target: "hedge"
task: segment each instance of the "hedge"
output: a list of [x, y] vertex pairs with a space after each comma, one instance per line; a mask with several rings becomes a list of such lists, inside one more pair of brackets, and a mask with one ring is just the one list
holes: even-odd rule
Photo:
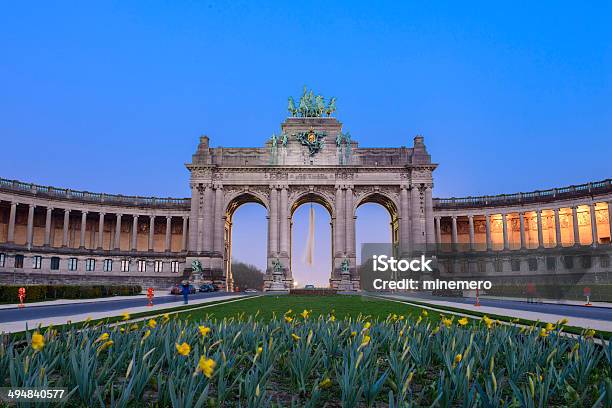
[[0, 285], [0, 303], [18, 303], [18, 291], [20, 287], [24, 287], [26, 291], [25, 303], [58, 299], [83, 299], [116, 296], [136, 295], [142, 292], [142, 287], [138, 285]]

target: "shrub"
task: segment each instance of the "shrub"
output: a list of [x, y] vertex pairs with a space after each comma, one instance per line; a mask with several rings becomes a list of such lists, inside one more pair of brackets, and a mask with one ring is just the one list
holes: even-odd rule
[[84, 299], [111, 296], [122, 296], [139, 294], [142, 290], [142, 287], [138, 285], [4, 285], [0, 287], [0, 303], [18, 303], [18, 291], [20, 287], [26, 287], [26, 303], [58, 299]]

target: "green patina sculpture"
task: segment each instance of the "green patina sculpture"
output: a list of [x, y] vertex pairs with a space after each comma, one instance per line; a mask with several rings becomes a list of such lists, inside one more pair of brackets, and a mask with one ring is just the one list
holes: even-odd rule
[[341, 272], [344, 273], [348, 273], [350, 269], [350, 265], [349, 260], [345, 258], [342, 262], [341, 265]]
[[199, 273], [203, 272], [202, 266], [200, 261], [198, 260], [193, 260], [191, 264], [192, 270], [194, 272]]
[[296, 108], [295, 100], [291, 97], [288, 98], [288, 110], [292, 117], [323, 117], [324, 115], [331, 116], [336, 110], [336, 98], [332, 96], [326, 106], [324, 97], [320, 95], [315, 96], [312, 90], [308, 91], [306, 85], [304, 88], [303, 93]]
[[299, 132], [294, 135], [301, 144], [308, 147], [309, 151], [309, 155], [312, 156], [323, 148], [324, 144], [323, 138], [327, 135], [323, 132], [318, 132], [311, 129], [311, 130], [304, 132]]
[[272, 263], [274, 273], [275, 272], [282, 272], [284, 268], [282, 264], [278, 258], [276, 258]]

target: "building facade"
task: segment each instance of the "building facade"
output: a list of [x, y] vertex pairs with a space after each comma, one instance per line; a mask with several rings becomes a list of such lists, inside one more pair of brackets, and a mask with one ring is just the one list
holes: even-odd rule
[[[432, 198], [434, 164], [420, 135], [414, 138], [412, 147], [384, 148], [361, 147], [344, 131], [340, 122], [331, 116], [294, 113], [281, 124], [281, 131], [261, 147], [247, 148], [210, 147], [209, 137], [202, 136], [189, 164], [191, 198], [136, 197], [77, 191], [0, 179], [0, 283], [132, 283], [163, 288], [189, 277], [213, 282], [229, 290], [233, 288], [231, 265], [232, 216], [240, 205], [251, 202], [263, 204], [268, 214], [266, 290], [283, 290], [293, 287], [291, 264], [291, 229], [293, 212], [306, 202], [321, 203], [331, 215], [333, 263], [330, 267], [330, 287], [346, 290], [359, 290], [355, 241], [355, 210], [364, 203], [375, 202], [387, 208], [391, 218], [392, 241], [403, 255], [420, 246], [437, 248], [441, 273], [465, 276], [486, 274], [506, 282], [522, 276], [570, 275], [587, 271], [593, 280], [610, 281], [610, 232], [612, 228], [612, 180], [534, 192], [486, 197]], [[575, 251], [575, 261], [567, 252], [568, 246]]]

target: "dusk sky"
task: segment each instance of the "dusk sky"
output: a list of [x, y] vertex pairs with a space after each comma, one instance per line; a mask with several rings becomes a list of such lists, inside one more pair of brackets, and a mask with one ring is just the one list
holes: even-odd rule
[[[612, 2], [446, 2], [427, 3], [329, 2], [27, 2], [4, 2], [0, 7], [0, 138], [2, 145], [0, 177], [97, 192], [182, 197], [189, 195], [187, 163], [202, 133], [210, 136], [212, 146], [261, 146], [286, 117], [287, 96], [298, 97], [304, 84], [327, 97], [337, 96], [338, 119], [361, 146], [410, 146], [415, 135], [422, 134], [432, 158], [440, 167], [434, 172], [435, 197], [509, 193], [561, 186], [611, 178], [612, 129]], [[235, 258], [261, 266], [265, 263], [265, 210], [249, 204], [236, 213]], [[329, 275], [329, 216], [320, 206], [316, 218], [316, 264], [311, 272], [300, 266], [299, 282], [327, 283]], [[372, 204], [358, 210], [357, 241], [389, 241], [388, 216], [381, 207]], [[294, 255], [301, 257], [306, 240], [307, 205], [297, 209], [294, 231]]]

